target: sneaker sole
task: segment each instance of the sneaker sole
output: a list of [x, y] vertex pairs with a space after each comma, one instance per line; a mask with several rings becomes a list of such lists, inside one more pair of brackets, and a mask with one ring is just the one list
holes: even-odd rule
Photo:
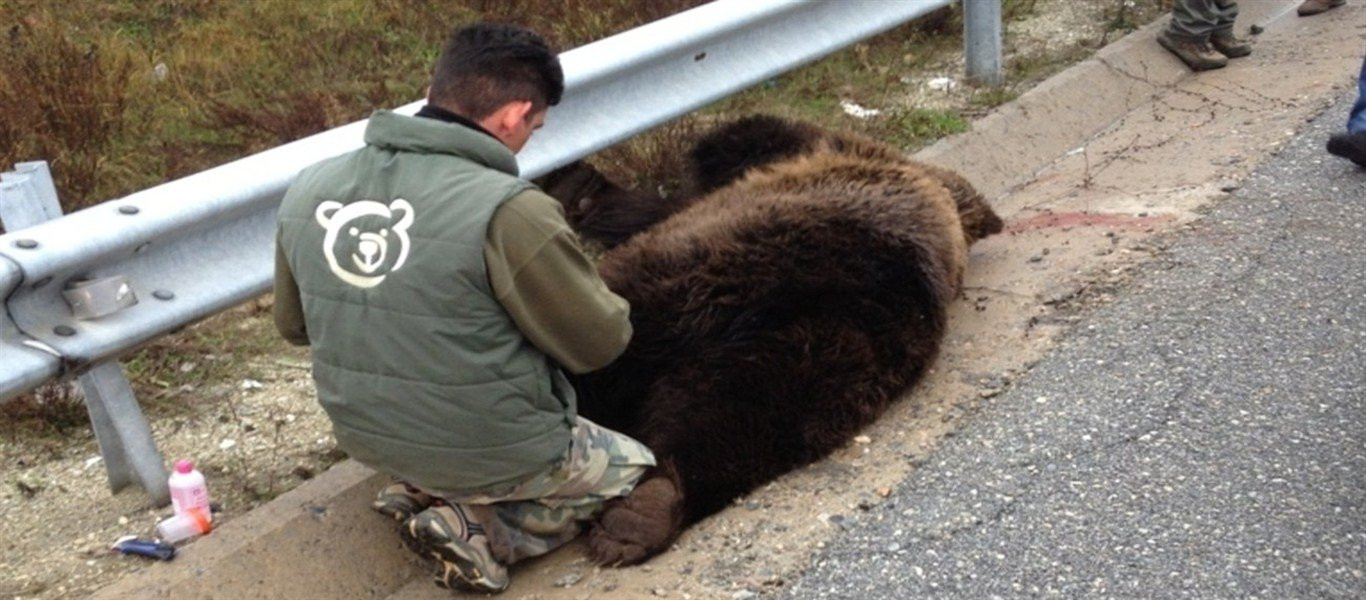
[[449, 589], [459, 589], [490, 593], [502, 592], [506, 588], [506, 584], [500, 586], [485, 578], [483, 571], [475, 561], [460, 551], [460, 543], [439, 530], [427, 520], [415, 517], [407, 522], [400, 530], [400, 536], [405, 546], [411, 551], [423, 557], [435, 559], [438, 563], [434, 575], [438, 586]]

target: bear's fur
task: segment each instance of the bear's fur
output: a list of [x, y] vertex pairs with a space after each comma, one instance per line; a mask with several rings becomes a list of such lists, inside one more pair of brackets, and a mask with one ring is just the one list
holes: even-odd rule
[[[658, 462], [629, 496], [609, 502], [589, 536], [593, 559], [608, 564], [636, 563], [666, 548], [685, 526], [719, 510], [736, 497], [789, 470], [820, 459], [849, 440], [922, 376], [937, 354], [946, 323], [946, 309], [959, 290], [970, 242], [1001, 229], [1001, 221], [965, 180], [950, 171], [910, 161], [894, 149], [870, 140], [770, 117], [751, 117], [723, 126], [699, 140], [692, 152], [695, 186], [703, 195], [660, 211], [680, 210], [605, 252], [598, 267], [609, 288], [630, 302], [634, 335], [623, 355], [607, 368], [576, 378], [580, 412], [587, 418], [635, 437], [655, 451]], [[592, 232], [594, 219], [578, 219], [580, 230]]]

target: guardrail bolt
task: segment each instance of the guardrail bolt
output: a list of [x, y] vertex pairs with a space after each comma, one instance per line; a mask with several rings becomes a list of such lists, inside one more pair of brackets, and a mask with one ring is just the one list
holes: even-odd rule
[[76, 330], [70, 326], [64, 325], [59, 325], [53, 328], [53, 332], [60, 336], [71, 336], [76, 334]]
[[172, 300], [175, 296], [174, 292], [169, 290], [159, 289], [152, 292], [154, 298], [161, 300]]
[[123, 205], [118, 208], [118, 212], [122, 214], [129, 215], [133, 215], [139, 213], [139, 208], [135, 206], [129, 205]]
[[36, 240], [28, 239], [19, 239], [14, 242], [15, 246], [22, 249], [33, 249], [38, 247], [39, 245]]

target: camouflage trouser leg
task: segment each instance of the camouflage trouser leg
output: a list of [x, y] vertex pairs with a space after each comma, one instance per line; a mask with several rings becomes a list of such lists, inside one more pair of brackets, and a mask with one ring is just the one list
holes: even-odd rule
[[1231, 32], [1238, 12], [1237, 0], [1175, 0], [1168, 29], [1169, 34], [1175, 37], [1197, 40], [1207, 40], [1212, 34], [1222, 32]]
[[483, 525], [489, 536], [492, 551], [501, 562], [508, 564], [530, 557], [545, 554], [579, 535], [581, 522], [590, 519], [609, 499], [628, 494], [647, 469], [656, 463], [652, 452], [638, 441], [579, 417], [572, 431], [572, 445], [566, 460], [551, 471], [518, 485], [510, 491], [493, 495], [444, 496], [447, 501], [465, 506]]

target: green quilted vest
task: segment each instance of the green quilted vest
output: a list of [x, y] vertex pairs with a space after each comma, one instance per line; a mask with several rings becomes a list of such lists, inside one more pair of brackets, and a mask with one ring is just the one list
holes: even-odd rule
[[487, 226], [498, 205], [532, 185], [517, 178], [517, 164], [511, 152], [495, 139], [464, 126], [378, 110], [367, 124], [364, 148], [314, 165], [303, 171], [286, 194], [279, 213], [279, 239], [300, 290], [319, 400], [331, 419], [338, 443], [350, 456], [378, 470], [431, 490], [453, 493], [494, 493], [551, 467], [567, 454], [576, 399], [564, 375], [544, 354], [528, 342], [494, 298], [483, 257]]

